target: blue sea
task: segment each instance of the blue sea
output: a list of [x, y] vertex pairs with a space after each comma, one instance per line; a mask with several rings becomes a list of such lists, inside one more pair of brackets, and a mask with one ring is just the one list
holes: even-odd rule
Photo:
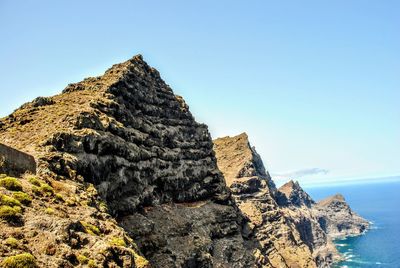
[[319, 200], [336, 193], [341, 193], [354, 211], [373, 223], [370, 230], [363, 235], [335, 241], [338, 249], [346, 258], [344, 262], [339, 263], [334, 267], [351, 268], [387, 267], [394, 268], [400, 268], [400, 181], [392, 181], [394, 182], [376, 183], [363, 183], [318, 187], [305, 187], [305, 190], [312, 196], [314, 200]]

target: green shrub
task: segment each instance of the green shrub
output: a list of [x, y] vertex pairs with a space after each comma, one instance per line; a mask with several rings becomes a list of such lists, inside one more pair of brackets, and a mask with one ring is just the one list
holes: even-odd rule
[[21, 212], [21, 208], [16, 206], [17, 207], [11, 207], [6, 205], [2, 205], [1, 207], [0, 205], [0, 218], [4, 219], [8, 221], [16, 221], [20, 220], [21, 216], [20, 214]]
[[17, 206], [21, 206], [21, 202], [16, 199], [12, 197], [5, 195], [0, 195], [0, 205], [4, 205], [12, 207]]
[[82, 255], [78, 255], [77, 258], [79, 262], [79, 263], [83, 265], [88, 263], [89, 260], [86, 256]]
[[31, 197], [27, 194], [23, 192], [18, 192], [20, 191], [13, 193], [13, 197], [18, 200], [18, 201], [24, 205], [30, 205], [32, 201]]
[[63, 202], [64, 200], [63, 196], [61, 194], [57, 193], [58, 194], [54, 194], [56, 195], [54, 196], [56, 200]]
[[41, 196], [42, 194], [42, 193], [39, 187], [38, 187], [34, 185], [34, 187], [33, 185], [31, 189], [33, 193], [34, 194], [37, 196]]
[[112, 237], [109, 243], [110, 243], [110, 245], [125, 247], [127, 246], [125, 241], [124, 240], [124, 239], [117, 237]]
[[53, 188], [49, 185], [47, 183], [43, 183], [39, 186], [41, 187], [39, 188], [41, 192], [48, 195], [52, 195], [54, 192]]
[[45, 213], [51, 215], [53, 215], [55, 212], [56, 211], [52, 208], [49, 207], [45, 209]]
[[6, 177], [1, 179], [0, 180], [0, 186], [1, 186], [9, 190], [14, 191], [22, 191], [22, 186], [21, 184], [17, 178], [10, 177]]
[[36, 186], [40, 187], [40, 186], [42, 182], [38, 179], [35, 177], [29, 177], [28, 180], [31, 184]]
[[6, 245], [12, 248], [14, 248], [14, 249], [19, 247], [19, 241], [13, 237], [10, 237], [6, 239], [5, 242]]
[[89, 268], [94, 268], [98, 267], [94, 260], [89, 260], [87, 264]]
[[20, 254], [13, 256], [8, 257], [4, 259], [0, 266], [6, 268], [35, 268], [39, 267], [37, 266], [35, 258], [31, 254], [27, 253], [22, 253], [24, 254]]
[[89, 223], [82, 221], [79, 222], [83, 225], [83, 226], [85, 230], [86, 233], [93, 235], [100, 235], [101, 232], [100, 231], [98, 227]]

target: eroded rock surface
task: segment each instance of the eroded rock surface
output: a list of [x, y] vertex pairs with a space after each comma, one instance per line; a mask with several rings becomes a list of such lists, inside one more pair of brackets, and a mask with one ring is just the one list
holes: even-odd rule
[[332, 237], [336, 238], [341, 237], [352, 235], [357, 235], [361, 234], [366, 231], [369, 226], [369, 222], [361, 217], [351, 209], [349, 205], [346, 202], [344, 197], [340, 194], [335, 195], [320, 201], [313, 207], [314, 211], [323, 230]]
[[361, 230], [366, 230], [362, 224], [366, 222], [349, 209], [348, 205], [339, 197], [332, 198], [316, 203], [301, 187], [298, 182], [290, 181], [277, 190], [254, 147], [250, 146], [247, 135], [244, 133], [237, 136], [220, 138], [213, 141], [218, 165], [224, 176], [242, 213], [247, 216], [248, 220], [246, 232], [250, 240], [254, 241], [256, 248], [257, 265], [264, 267], [329, 267], [341, 258], [332, 241], [339, 229], [343, 235], [354, 235], [359, 234]]
[[264, 166], [260, 157], [249, 143], [247, 134], [243, 133], [237, 136], [221, 138], [214, 140], [214, 149], [216, 153], [218, 165], [232, 191], [234, 197], [242, 213], [248, 217], [249, 221], [247, 225], [247, 234], [256, 246], [257, 265], [264, 267], [317, 267], [311, 248], [301, 239], [301, 233], [297, 230], [296, 226], [290, 218], [284, 215], [283, 210], [277, 205], [276, 198], [280, 195]]
[[38, 175], [44, 177], [50, 184], [59, 181], [80, 186], [93, 184], [100, 198], [106, 202], [110, 213], [137, 244], [140, 251], [154, 267], [250, 267], [254, 265], [252, 247], [243, 237], [243, 219], [217, 166], [213, 151], [213, 145], [206, 125], [196, 123], [182, 97], [175, 95], [156, 70], [147, 65], [139, 55], [125, 62], [115, 65], [99, 77], [88, 78], [81, 82], [69, 85], [60, 95], [48, 98], [40, 98], [24, 105], [9, 116], [0, 120], [0, 140], [8, 145], [32, 154], [38, 162]]

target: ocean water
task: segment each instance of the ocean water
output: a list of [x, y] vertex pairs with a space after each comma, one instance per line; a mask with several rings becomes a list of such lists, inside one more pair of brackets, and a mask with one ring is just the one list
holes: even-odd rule
[[305, 187], [305, 190], [312, 196], [314, 200], [320, 200], [328, 196], [338, 193], [343, 194], [346, 200], [354, 211], [373, 223], [370, 230], [361, 236], [353, 237], [335, 241], [338, 249], [346, 258], [344, 262], [339, 263], [334, 267], [351, 268], [364, 268], [381, 267], [400, 268], [400, 181], [395, 182], [371, 183], [336, 186], [312, 187]]

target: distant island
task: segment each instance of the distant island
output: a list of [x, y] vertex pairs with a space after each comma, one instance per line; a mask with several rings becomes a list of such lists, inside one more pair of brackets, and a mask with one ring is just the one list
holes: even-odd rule
[[162, 79], [158, 71], [148, 65], [138, 54], [128, 61], [114, 65], [101, 76], [87, 78], [81, 82], [68, 85], [61, 94], [51, 97], [40, 97], [23, 105], [8, 116], [0, 119], [0, 238], [0, 262], [2, 267], [286, 267], [329, 267], [342, 259], [333, 242], [335, 238], [362, 234], [369, 228], [369, 222], [353, 212], [340, 193], [316, 203], [293, 179], [278, 189], [245, 132], [233, 137], [222, 137], [213, 141], [206, 125], [196, 122], [183, 98], [174, 94], [172, 90]]

